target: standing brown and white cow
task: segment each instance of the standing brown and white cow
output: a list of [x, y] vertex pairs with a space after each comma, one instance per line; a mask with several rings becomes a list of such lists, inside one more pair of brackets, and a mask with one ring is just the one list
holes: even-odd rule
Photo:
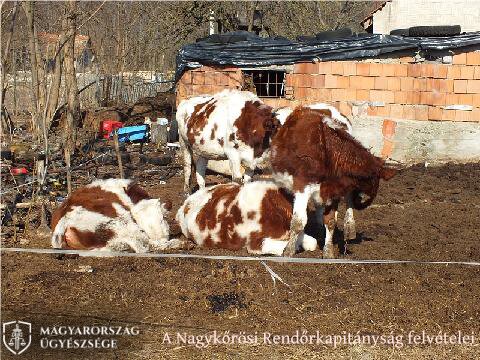
[[268, 165], [268, 150], [271, 138], [275, 133], [279, 125], [278, 121], [274, 116], [272, 108], [266, 105], [254, 94], [249, 92], [236, 90], [225, 90], [216, 94], [199, 96], [184, 100], [179, 104], [176, 116], [179, 128], [180, 142], [184, 160], [185, 191], [190, 191], [190, 180], [192, 159], [195, 154], [197, 158], [195, 165], [197, 182], [200, 188], [205, 187], [205, 173], [208, 160], [229, 160], [233, 180], [239, 183], [242, 178], [241, 171], [242, 164], [246, 169], [243, 181], [248, 183], [256, 167], [263, 168]]
[[323, 109], [314, 109], [306, 107], [298, 107], [288, 117], [283, 125], [272, 140], [270, 155], [274, 180], [295, 194], [289, 241], [283, 254], [290, 256], [294, 254], [298, 235], [305, 227], [307, 220], [307, 205], [311, 198], [316, 204], [318, 217], [322, 217], [326, 232], [325, 244], [323, 253], [325, 258], [334, 257], [333, 244], [333, 235], [336, 225], [336, 213], [338, 201], [351, 192], [353, 208], [362, 209], [370, 205], [377, 193], [380, 179], [388, 180], [395, 175], [396, 170], [386, 167], [383, 160], [373, 155], [346, 131], [340, 127], [336, 128], [328, 125], [332, 120], [332, 113]]

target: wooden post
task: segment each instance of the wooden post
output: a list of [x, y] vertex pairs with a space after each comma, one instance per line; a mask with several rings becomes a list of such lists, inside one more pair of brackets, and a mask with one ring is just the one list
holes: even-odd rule
[[151, 141], [158, 146], [165, 146], [167, 142], [168, 136], [167, 124], [164, 125], [157, 121], [158, 122], [151, 123], [150, 128]]
[[124, 174], [121, 156], [119, 146], [118, 134], [116, 130], [114, 132], [114, 142], [115, 150], [117, 158], [118, 165], [121, 179], [124, 179]]
[[64, 154], [65, 152], [65, 158], [67, 174], [67, 189], [68, 195], [70, 195], [72, 191], [71, 176], [71, 166], [70, 168], [71, 162], [70, 153], [70, 149], [67, 145], [65, 148]]

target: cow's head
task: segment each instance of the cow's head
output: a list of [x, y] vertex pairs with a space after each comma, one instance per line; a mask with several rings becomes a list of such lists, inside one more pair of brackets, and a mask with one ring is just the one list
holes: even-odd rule
[[254, 152], [254, 157], [259, 158], [270, 146], [270, 141], [280, 126], [280, 122], [275, 117], [271, 107], [264, 104], [259, 101], [246, 101], [240, 116], [234, 123], [238, 130], [237, 137], [252, 148]]
[[168, 224], [165, 217], [171, 206], [170, 202], [163, 203], [158, 199], [148, 199], [146, 200], [142, 200], [133, 206], [131, 210], [132, 216], [143, 231], [153, 240], [168, 240], [170, 232]]
[[387, 181], [391, 179], [398, 171], [397, 169], [382, 166], [377, 176], [365, 179], [359, 180], [359, 186], [352, 192], [353, 204], [354, 208], [358, 210], [362, 210], [371, 205], [377, 194], [379, 186], [379, 180], [382, 179]]

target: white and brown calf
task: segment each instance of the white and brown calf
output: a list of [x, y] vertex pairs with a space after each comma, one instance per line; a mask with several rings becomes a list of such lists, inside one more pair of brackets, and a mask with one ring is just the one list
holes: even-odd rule
[[278, 131], [272, 141], [270, 155], [274, 180], [283, 187], [291, 191], [294, 195], [293, 213], [290, 228], [290, 238], [283, 254], [290, 256], [294, 254], [298, 234], [302, 232], [307, 222], [307, 203], [311, 198], [316, 205], [318, 221], [324, 224], [326, 233], [323, 257], [334, 257], [333, 244], [333, 237], [336, 226], [336, 213], [339, 200], [351, 193], [352, 208], [362, 209], [370, 205], [377, 193], [380, 179], [388, 180], [395, 175], [396, 170], [385, 167], [384, 161], [370, 153], [341, 126], [333, 126], [332, 112], [324, 109], [305, 107], [297, 107], [287, 118], [284, 124]]
[[[249, 253], [281, 255], [287, 243], [292, 215], [292, 197], [272, 182], [256, 181], [241, 185], [235, 183], [223, 184], [201, 189], [188, 197], [176, 214], [176, 219], [179, 224], [184, 235], [201, 247], [235, 250], [246, 248]], [[317, 248], [317, 243], [314, 238], [305, 234], [301, 231], [296, 242], [297, 250], [301, 248], [312, 251]]]
[[[307, 108], [315, 110], [319, 110], [326, 115], [321, 119], [324, 123], [333, 129], [341, 129], [352, 135], [353, 131], [352, 125], [349, 119], [338, 111], [335, 107], [324, 103], [316, 103], [303, 106]], [[346, 209], [344, 217], [343, 232], [345, 242], [356, 238], [356, 230], [353, 207], [353, 193], [349, 193], [344, 196], [344, 198], [346, 205]], [[279, 122], [283, 125], [294, 109], [289, 107], [283, 107], [275, 110], [275, 115]]]
[[51, 226], [53, 231], [52, 240], [52, 247], [61, 249], [127, 251], [132, 250], [139, 253], [162, 250], [181, 246], [180, 240], [169, 240], [169, 226], [164, 217], [172, 205], [168, 203], [161, 203], [159, 199], [153, 199], [139, 186], [135, 184], [130, 180], [114, 179], [98, 180], [86, 186], [76, 190], [57, 208], [52, 217]]
[[235, 90], [225, 90], [216, 94], [199, 96], [184, 100], [179, 104], [176, 117], [178, 124], [180, 139], [180, 143], [184, 159], [185, 191], [190, 191], [191, 164], [193, 156], [197, 157], [195, 165], [197, 182], [200, 188], [205, 187], [205, 173], [208, 160], [229, 160], [233, 181], [241, 182], [241, 164], [246, 168], [243, 181], [248, 182], [252, 176], [255, 168], [263, 168], [268, 166], [268, 151], [270, 140], [279, 125], [272, 112], [272, 108], [266, 105], [254, 94], [250, 92]]

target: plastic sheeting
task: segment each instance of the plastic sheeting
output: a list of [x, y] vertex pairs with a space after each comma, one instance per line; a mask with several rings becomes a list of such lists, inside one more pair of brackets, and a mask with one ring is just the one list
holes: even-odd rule
[[421, 50], [427, 52], [437, 50], [446, 50], [475, 45], [480, 45], [480, 32], [469, 33], [448, 37], [429, 37], [419, 38], [374, 34], [360, 34], [345, 38], [325, 41], [317, 40], [302, 42], [289, 40], [285, 38], [262, 38], [247, 32], [235, 32], [207, 37], [195, 43], [184, 46], [177, 55], [176, 79], [178, 80], [186, 69], [199, 67], [203, 65], [231, 65], [241, 67], [259, 67], [273, 65], [287, 65], [299, 62], [340, 60], [373, 57], [395, 52], [409, 50], [414, 51]]

